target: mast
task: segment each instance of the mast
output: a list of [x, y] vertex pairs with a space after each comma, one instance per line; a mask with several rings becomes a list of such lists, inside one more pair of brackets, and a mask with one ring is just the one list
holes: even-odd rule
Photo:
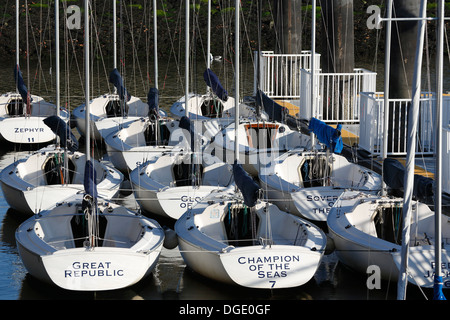
[[157, 38], [157, 4], [156, 0], [153, 0], [153, 11], [154, 37], [154, 65], [155, 88], [158, 89], [158, 48], [157, 43], [158, 45]]
[[208, 0], [207, 14], [208, 18], [207, 23], [207, 63], [207, 68], [210, 69], [211, 63], [211, 0]]
[[419, 111], [421, 88], [421, 71], [423, 51], [425, 25], [426, 7], [427, 0], [423, 0], [421, 4], [420, 13], [421, 18], [418, 22], [417, 44], [414, 75], [413, 82], [411, 107], [410, 109], [408, 123], [408, 137], [405, 178], [405, 187], [403, 203], [403, 211], [404, 217], [402, 235], [402, 243], [400, 277], [399, 277], [397, 298], [403, 301], [406, 297], [408, 258], [409, 252], [410, 230], [410, 224], [412, 213], [412, 198], [414, 179], [415, 150], [416, 144], [416, 136]]
[[159, 105], [158, 76], [158, 56], [157, 35], [157, 4], [156, 0], [153, 0], [153, 16], [154, 38], [154, 68], [155, 86], [158, 96], [158, 102], [156, 108], [157, 116], [155, 120], [155, 137], [156, 145], [160, 144], [159, 143]]
[[59, 0], [56, 0], [55, 3], [55, 53], [56, 57], [55, 61], [56, 69], [56, 115], [59, 116], [60, 114], [60, 49], [59, 44], [60, 46], [59, 35]]
[[[384, 96], [384, 113], [383, 126], [384, 130], [382, 148], [382, 161], [387, 157], [388, 139], [387, 129], [389, 118], [389, 113], [388, 111], [389, 105], [390, 69], [391, 42], [392, 16], [392, 4], [393, 0], [387, 0], [387, 9], [386, 16], [387, 20], [386, 31], [386, 37], [385, 44], [386, 42], [385, 57], [385, 73]], [[382, 195], [386, 195], [386, 184], [383, 179]], [[382, 163], [383, 169], [384, 169], [384, 160]]]
[[444, 36], [444, 0], [438, 0], [437, 17], [438, 17], [437, 36], [436, 81], [436, 165], [436, 173], [434, 199], [435, 197], [435, 265], [434, 288], [434, 300], [445, 300], [442, 290], [443, 283], [441, 267], [442, 241], [441, 219], [442, 209], [442, 161], [441, 157], [442, 151], [442, 114], [443, 92], [443, 58]]
[[[315, 104], [316, 100], [315, 91], [315, 63], [316, 31], [316, 0], [312, 0], [312, 17], [311, 40], [311, 116], [316, 118], [316, 108]], [[313, 132], [310, 136], [311, 140], [311, 144], [314, 148], [315, 142], [315, 137]]]
[[239, 35], [240, 35], [240, 24], [239, 20], [240, 12], [240, 0], [235, 0], [235, 160], [239, 161], [239, 141], [238, 137], [239, 119], [239, 89], [240, 91], [239, 83], [240, 79], [239, 78], [240, 67], [239, 62], [239, 58], [240, 39]]
[[89, 29], [89, 0], [84, 0], [84, 8], [85, 6], [84, 16], [85, 32], [84, 39], [85, 57], [84, 55], [85, 63], [85, 111], [86, 133], [85, 141], [86, 153], [86, 161], [90, 161], [90, 98], [89, 94], [90, 90], [90, 57], [89, 36], [90, 38]]
[[[20, 66], [19, 65], [19, 0], [16, 0], [16, 67]], [[18, 93], [18, 88], [17, 91]]]
[[185, 116], [188, 116], [187, 109], [188, 109], [189, 83], [189, 57], [190, 47], [189, 26], [189, 19], [190, 21], [189, 12], [189, 0], [185, 0], [185, 7], [186, 5], [185, 12], [186, 19], [185, 24], [185, 77]]
[[[117, 7], [116, 0], [112, 0], [113, 2], [113, 67], [116, 68], [117, 68]], [[116, 89], [115, 89], [116, 91], [118, 90]]]

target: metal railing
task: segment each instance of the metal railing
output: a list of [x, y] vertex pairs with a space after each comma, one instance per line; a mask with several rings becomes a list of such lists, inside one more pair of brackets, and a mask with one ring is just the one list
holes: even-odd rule
[[362, 68], [356, 68], [353, 73], [316, 73], [315, 103], [316, 109], [311, 111], [311, 72], [304, 69], [301, 70], [301, 82], [300, 105], [305, 108], [301, 108], [300, 113], [301, 117], [308, 119], [313, 116], [327, 123], [359, 123], [359, 115], [360, 111], [359, 100], [359, 92], [370, 92], [376, 90], [376, 73]]
[[[381, 156], [383, 145], [383, 137], [387, 133], [387, 152], [386, 156], [402, 156], [406, 155], [407, 149], [407, 133], [408, 127], [407, 123], [409, 107], [412, 99], [390, 99], [390, 103], [387, 109], [389, 113], [387, 128], [385, 128], [384, 121], [384, 101], [382, 93], [368, 92], [360, 92], [360, 123], [359, 146], [373, 155]], [[433, 128], [435, 117], [435, 100], [432, 93], [421, 93], [416, 149], [416, 155], [433, 155], [435, 148], [435, 133]]]
[[[259, 87], [265, 94], [271, 98], [296, 99], [298, 100], [300, 96], [300, 71], [302, 68], [310, 70], [311, 66], [311, 51], [303, 51], [299, 54], [276, 54], [272, 51], [262, 51], [260, 55], [260, 82]], [[258, 77], [257, 68], [255, 68], [254, 81], [254, 92], [256, 95]], [[315, 56], [315, 64], [317, 71], [320, 67], [320, 54], [316, 53]], [[258, 52], [255, 52], [255, 61], [258, 61]]]

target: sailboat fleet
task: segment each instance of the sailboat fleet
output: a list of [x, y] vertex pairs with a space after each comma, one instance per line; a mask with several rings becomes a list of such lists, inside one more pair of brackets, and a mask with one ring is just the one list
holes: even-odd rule
[[[185, 94], [171, 107], [172, 118], [159, 108], [158, 71], [155, 61], [156, 87], [150, 89], [146, 103], [128, 93], [118, 70], [116, 53], [110, 79], [115, 91], [90, 100], [89, 63], [85, 64], [85, 103], [72, 111], [76, 127], [86, 144], [85, 154], [78, 150], [78, 143], [69, 126], [66, 111], [59, 107], [45, 115], [38, 127], [52, 133], [50, 145], [14, 162], [0, 172], [0, 181], [5, 199], [12, 208], [29, 216], [16, 230], [16, 241], [20, 256], [27, 270], [33, 277], [68, 290], [79, 291], [113, 290], [131, 286], [152, 273], [163, 250], [177, 247], [188, 268], [204, 277], [230, 285], [262, 289], [279, 289], [302, 286], [314, 277], [325, 254], [332, 246], [341, 263], [364, 274], [369, 266], [378, 265], [383, 279], [393, 281], [408, 281], [419, 287], [432, 288], [449, 281], [435, 276], [435, 259], [450, 265], [449, 244], [441, 239], [450, 239], [449, 217], [436, 215], [427, 204], [387, 194], [383, 175], [352, 161], [343, 155], [342, 126], [332, 127], [315, 117], [306, 120], [308, 128], [301, 128], [297, 119], [289, 118], [287, 109], [258, 90], [255, 105], [244, 103], [239, 95], [239, 49], [235, 53], [234, 97], [230, 96], [212, 70], [209, 59], [204, 76], [207, 94], [193, 94], [189, 88], [189, 1], [186, 0], [186, 69]], [[29, 106], [29, 102], [46, 104], [37, 97], [23, 94], [23, 80], [18, 65], [15, 72], [18, 91], [0, 97], [7, 112]], [[114, 202], [127, 178], [139, 208], [138, 213]], [[110, 163], [92, 158], [91, 140], [103, 140]], [[177, 243], [165, 243], [168, 231], [156, 221], [160, 218], [173, 221]], [[89, 1], [85, 0], [85, 59], [89, 62]], [[240, 1], [236, 1], [235, 47], [239, 48]], [[405, 218], [407, 205], [414, 211]], [[403, 186], [406, 197], [411, 187]], [[427, 192], [434, 185], [428, 180]], [[37, 139], [38, 135], [30, 135], [26, 139]], [[156, 51], [156, 16], [155, 12], [155, 47]], [[55, 13], [60, 9], [56, 0]], [[436, 243], [443, 244], [435, 251]]]

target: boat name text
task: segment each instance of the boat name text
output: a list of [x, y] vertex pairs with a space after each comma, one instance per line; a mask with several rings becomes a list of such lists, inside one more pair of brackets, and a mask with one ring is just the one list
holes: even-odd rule
[[279, 278], [287, 276], [291, 266], [290, 264], [294, 262], [300, 262], [300, 256], [269, 256], [267, 257], [239, 257], [237, 261], [242, 265], [248, 265], [248, 270], [253, 272], [257, 272], [258, 278]]
[[124, 271], [120, 269], [115, 269], [111, 268], [111, 262], [89, 262], [91, 263], [83, 262], [72, 262], [72, 269], [66, 269], [64, 272], [65, 278], [96, 277], [117, 277], [124, 276]]
[[327, 202], [328, 206], [327, 208], [322, 207], [316, 208], [312, 208], [313, 212], [316, 213], [328, 213], [330, 210], [334, 205], [335, 201], [337, 201], [339, 197], [330, 195], [326, 196], [312, 195], [307, 195], [306, 200], [312, 202]]
[[44, 128], [20, 128], [16, 127], [15, 129], [14, 127], [14, 132], [17, 133], [33, 133], [44, 132]]
[[202, 197], [187, 196], [185, 195], [180, 197], [180, 208], [182, 208], [191, 209], [193, 204], [196, 203], [200, 202], [202, 199]]

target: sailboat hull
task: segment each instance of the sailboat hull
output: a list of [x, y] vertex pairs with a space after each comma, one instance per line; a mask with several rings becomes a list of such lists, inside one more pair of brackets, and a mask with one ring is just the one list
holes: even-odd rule
[[[66, 152], [62, 149], [50, 146], [41, 149], [28, 156], [13, 163], [3, 169], [0, 173], [0, 180], [5, 199], [11, 207], [25, 214], [30, 215], [52, 207], [57, 203], [62, 201], [84, 190], [84, 179], [85, 155], [78, 152]], [[107, 199], [111, 199], [119, 192], [123, 179], [123, 175], [115, 169], [111, 168], [100, 162], [95, 161], [95, 165], [97, 173], [97, 189], [99, 196]], [[64, 157], [69, 164], [69, 179], [68, 183], [64, 183], [63, 177], [66, 175], [62, 167], [57, 167], [64, 162]]]
[[158, 260], [160, 251], [156, 251], [147, 255], [138, 253], [118, 252], [120, 250], [97, 248], [92, 251], [83, 250], [78, 254], [73, 252], [66, 254], [59, 252], [49, 256], [42, 257], [43, 266], [52, 282], [63, 289], [81, 291], [97, 291], [118, 289], [133, 285], [148, 275], [154, 268]]
[[[229, 284], [252, 288], [265, 289], [272, 289], [294, 287], [302, 285], [309, 281], [316, 272], [326, 245], [326, 237], [316, 226], [306, 223], [299, 218], [281, 211], [274, 205], [257, 204], [255, 213], [258, 218], [258, 223], [249, 228], [257, 228], [255, 236], [251, 239], [240, 239], [230, 238], [230, 230], [225, 221], [234, 209], [236, 204], [232, 201], [226, 200], [228, 195], [218, 193], [211, 195], [184, 215], [176, 222], [175, 227], [179, 241], [180, 252], [189, 267], [200, 274], [213, 280]], [[274, 243], [265, 243], [267, 228], [271, 228]], [[239, 230], [245, 226], [239, 224]], [[228, 194], [234, 193], [230, 189]], [[252, 244], [245, 245], [245, 241]], [[236, 233], [242, 232], [235, 229]]]
[[[31, 95], [32, 100], [30, 114], [26, 115], [23, 113], [12, 115], [0, 110], [0, 139], [15, 144], [41, 144], [50, 143], [57, 137], [52, 131], [43, 121], [49, 116], [57, 114], [56, 106], [47, 102], [42, 98], [35, 95]], [[5, 110], [12, 101], [23, 101], [17, 93], [8, 93], [0, 96], [0, 106], [3, 105]], [[60, 116], [65, 122], [69, 122], [69, 115], [65, 109], [61, 108], [60, 111]], [[22, 108], [26, 108], [25, 103]]]
[[[391, 229], [401, 230], [401, 226], [397, 228], [391, 225], [388, 229], [379, 225], [382, 210], [387, 208], [399, 213], [402, 209], [402, 199], [375, 196], [367, 194], [359, 194], [355, 192], [346, 192], [330, 211], [327, 222], [328, 228], [336, 249], [336, 253], [340, 261], [349, 267], [361, 273], [367, 273], [368, 266], [376, 266], [382, 279], [389, 281], [398, 281], [401, 259], [401, 243], [392, 240]], [[417, 211], [413, 215], [411, 225], [411, 240], [408, 265], [408, 282], [423, 287], [432, 288], [434, 279], [434, 213], [424, 204], [416, 203]], [[450, 260], [449, 251], [450, 247], [444, 243], [442, 253], [442, 265], [449, 266]], [[447, 218], [442, 221], [443, 231], [443, 238], [448, 238], [450, 234]], [[450, 288], [450, 274], [446, 273], [444, 277], [444, 288]], [[386, 215], [383, 222], [397, 221]], [[395, 236], [399, 238], [398, 231]]]
[[97, 291], [118, 289], [131, 286], [150, 274], [156, 265], [164, 242], [164, 231], [156, 221], [132, 213], [123, 207], [106, 203], [99, 203], [99, 209], [102, 214], [104, 233], [98, 246], [92, 247], [86, 245], [88, 237], [78, 235], [84, 225], [78, 222], [84, 218], [81, 202], [82, 198], [78, 196], [75, 201], [71, 201], [44, 212], [39, 216], [30, 218], [20, 225], [16, 232], [16, 241], [19, 253], [25, 267], [32, 276], [40, 280], [60, 287], [67, 290], [82, 291]]
[[141, 208], [144, 212], [157, 214], [164, 217], [174, 219], [178, 219], [188, 210], [194, 206], [213, 191], [224, 188], [226, 187], [221, 188], [216, 186], [203, 186], [194, 187], [190, 186], [178, 187], [173, 187], [160, 190], [153, 190], [147, 189], [142, 185], [134, 185], [135, 198], [136, 198]]
[[309, 220], [325, 222], [329, 212], [342, 193], [348, 190], [358, 190], [375, 194], [381, 190], [382, 182], [381, 175], [371, 170], [354, 163], [350, 163], [346, 158], [340, 155], [323, 152], [315, 152], [299, 150], [291, 150], [272, 162], [260, 172], [261, 187], [267, 192], [267, 198], [281, 209]]

